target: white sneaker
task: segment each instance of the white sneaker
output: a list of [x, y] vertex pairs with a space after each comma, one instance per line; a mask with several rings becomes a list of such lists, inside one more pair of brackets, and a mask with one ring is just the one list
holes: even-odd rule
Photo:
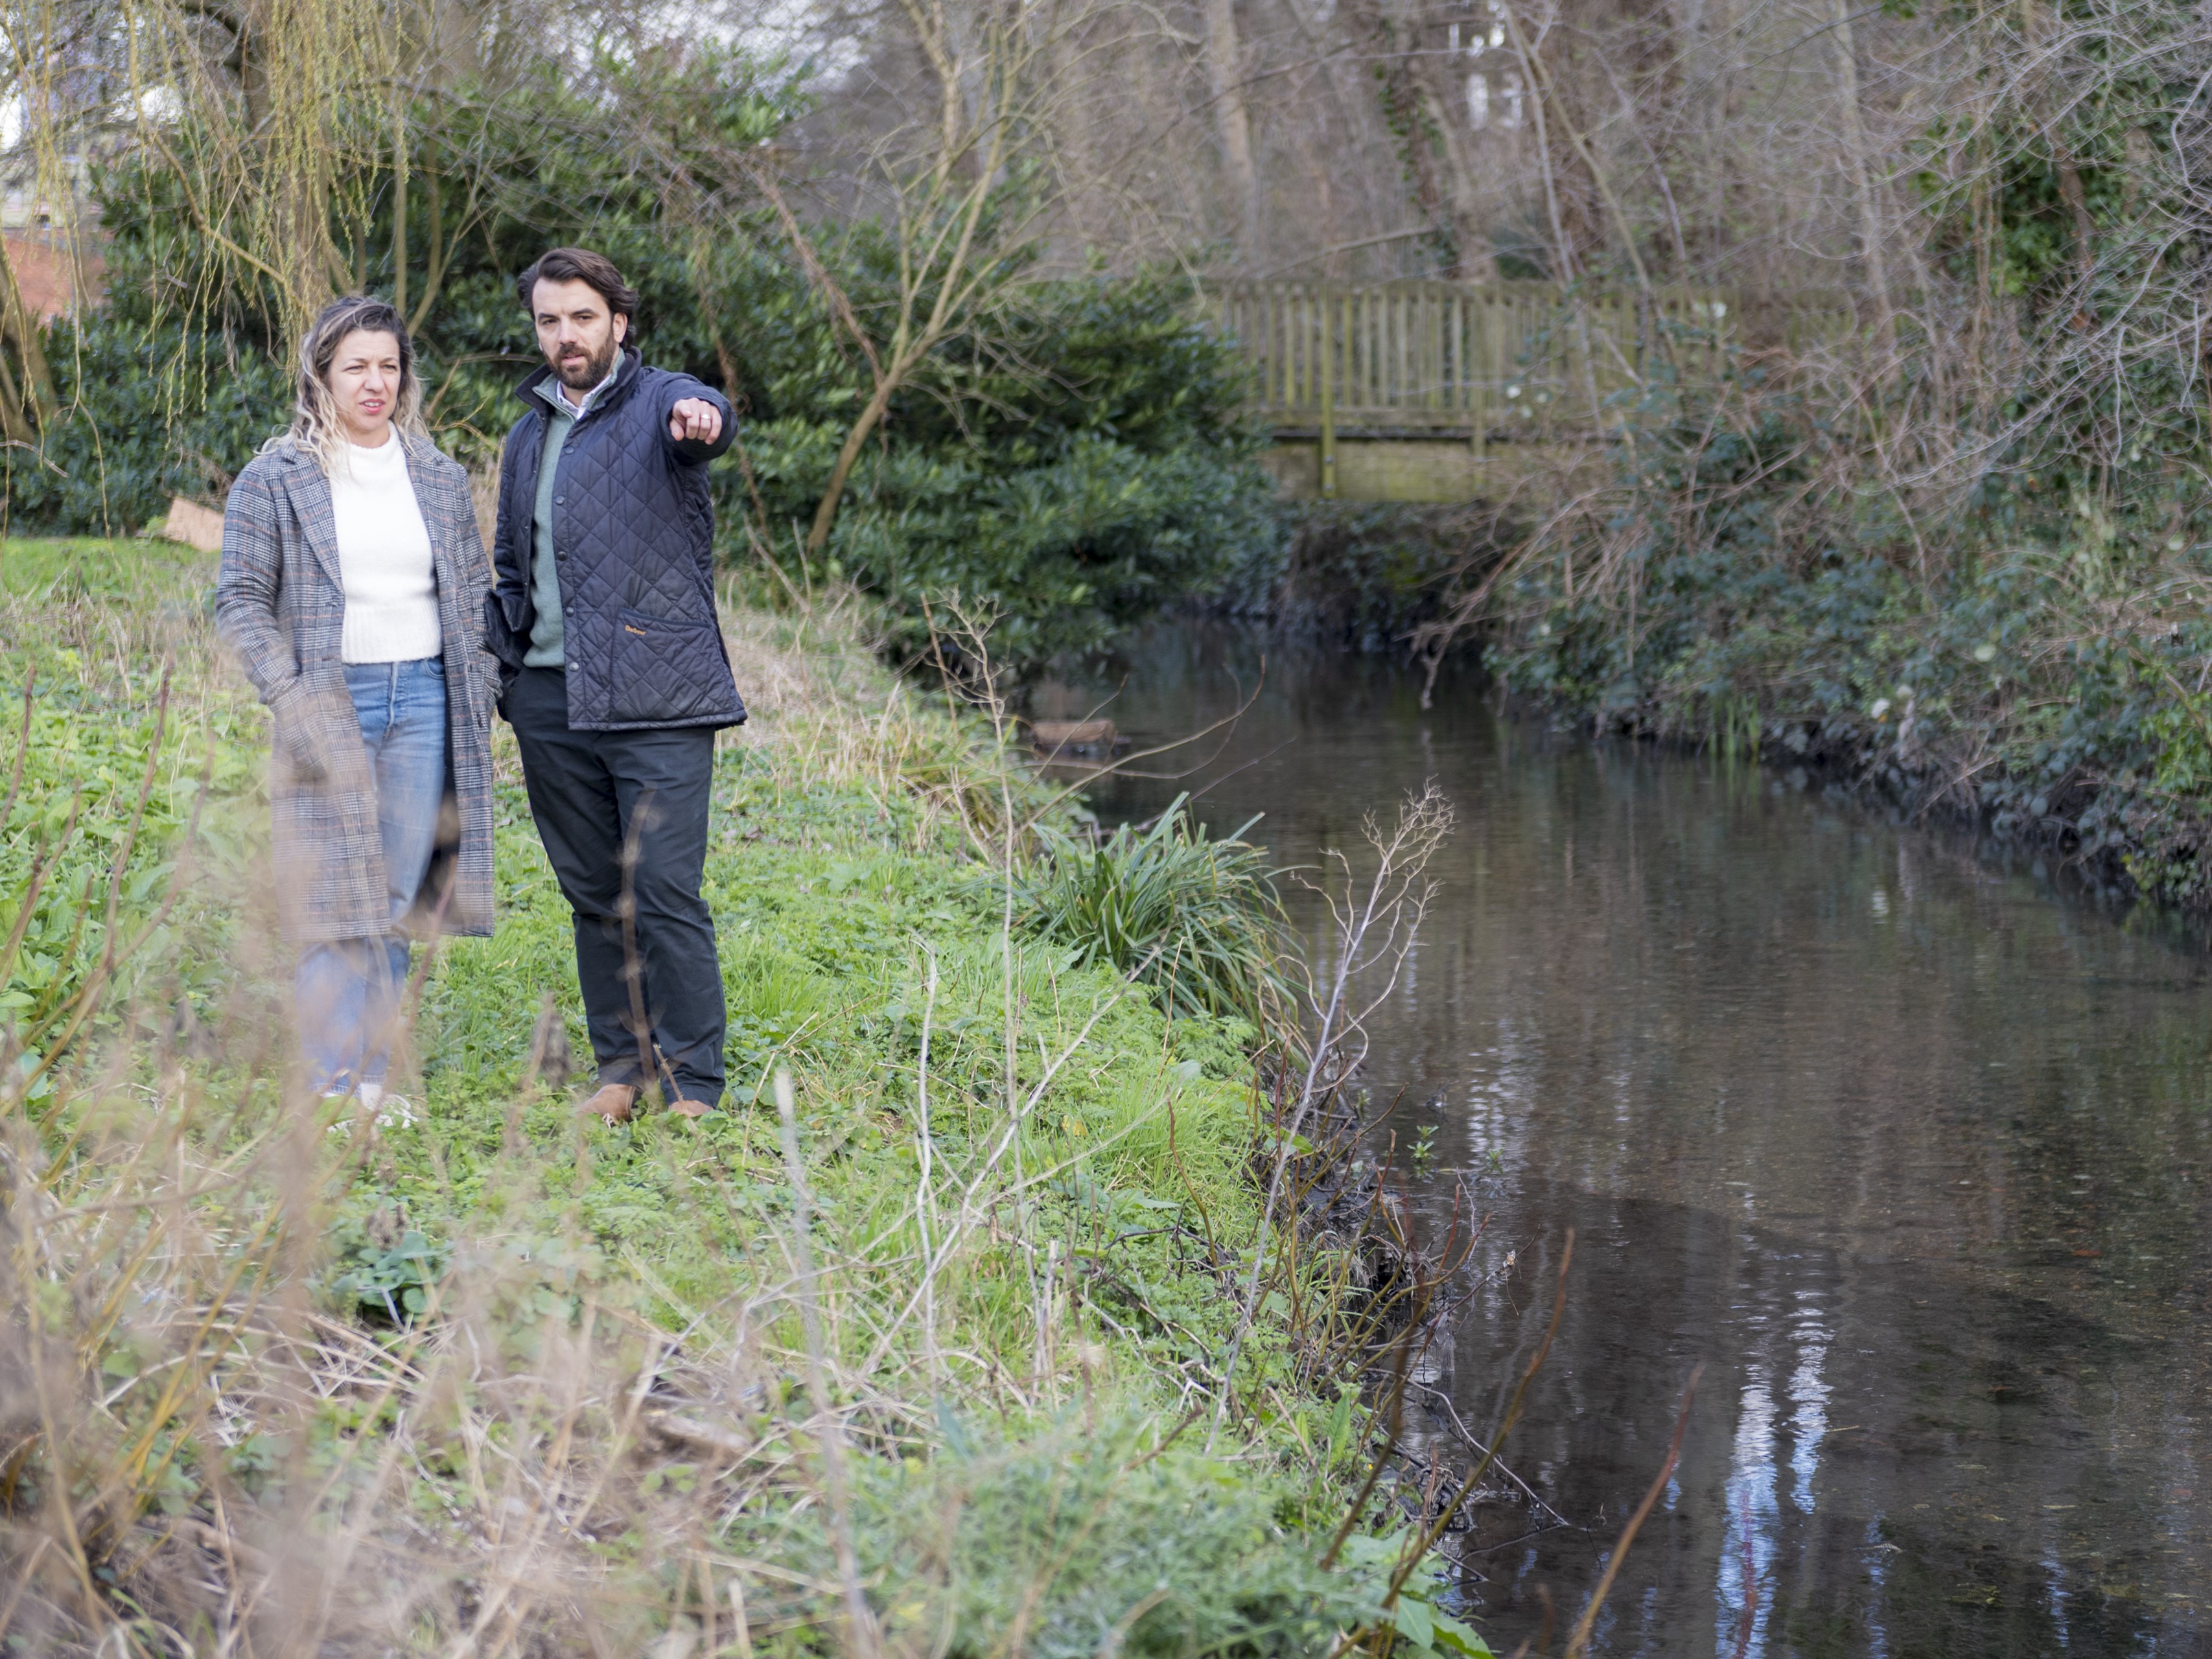
[[403, 1097], [387, 1094], [380, 1083], [364, 1082], [356, 1086], [356, 1093], [364, 1110], [374, 1115], [376, 1126], [380, 1128], [413, 1127], [416, 1120], [410, 1103]]

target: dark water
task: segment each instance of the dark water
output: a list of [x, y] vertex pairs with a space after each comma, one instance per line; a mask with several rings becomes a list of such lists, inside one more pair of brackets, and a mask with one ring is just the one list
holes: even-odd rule
[[[1255, 834], [1290, 865], [1357, 844], [1360, 816], [1433, 777], [1456, 804], [1460, 828], [1434, 867], [1445, 886], [1401, 986], [1375, 1023], [1370, 1081], [1406, 1141], [1436, 1124], [1434, 1169], [1397, 1179], [1433, 1231], [1460, 1201], [1484, 1220], [1443, 1382], [1471, 1429], [1486, 1434], [1544, 1325], [1565, 1233], [1577, 1234], [1568, 1313], [1506, 1460], [1573, 1524], [1513, 1540], [1523, 1517], [1492, 1516], [1468, 1553], [1469, 1601], [1501, 1652], [1537, 1632], [1547, 1590], [1565, 1636], [1620, 1527], [1661, 1465], [1686, 1376], [1705, 1364], [1680, 1468], [1620, 1571], [1594, 1644], [1605, 1655], [2082, 1656], [2212, 1653], [2212, 975], [2199, 949], [2146, 911], [2118, 917], [1948, 833], [1902, 829], [1767, 773], [1561, 737], [1506, 717], [1472, 680], [1444, 684], [1428, 714], [1410, 677], [1382, 663], [1274, 646], [1261, 696], [1220, 757], [1194, 779], [1108, 784], [1093, 797], [1108, 817], [1151, 812], [1178, 789], [1212, 782], [1198, 809], [1218, 829], [1267, 813]], [[1176, 627], [1151, 634], [1105, 675], [1042, 693], [1038, 714], [1082, 714], [1127, 671], [1109, 715], [1141, 736], [1184, 732], [1224, 714], [1258, 678], [1261, 642], [1232, 631]]]

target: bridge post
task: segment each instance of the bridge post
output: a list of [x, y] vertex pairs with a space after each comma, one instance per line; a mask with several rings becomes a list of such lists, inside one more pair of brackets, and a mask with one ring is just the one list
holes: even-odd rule
[[1472, 449], [1478, 489], [1485, 483], [1484, 467], [1486, 453], [1488, 390], [1477, 374], [1471, 352], [1474, 341], [1486, 332], [1489, 295], [1486, 293], [1472, 295], [1463, 291], [1456, 301], [1460, 313], [1458, 363], [1462, 399], [1469, 415]]
[[1334, 391], [1335, 296], [1330, 295], [1322, 302], [1319, 374], [1320, 494], [1323, 500], [1335, 500], [1337, 493]]

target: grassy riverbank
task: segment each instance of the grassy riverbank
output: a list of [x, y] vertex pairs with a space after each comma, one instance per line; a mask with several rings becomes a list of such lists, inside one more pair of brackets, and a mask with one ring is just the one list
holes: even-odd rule
[[[212, 1650], [258, 1632], [287, 1650], [705, 1654], [838, 1650], [994, 1654], [1331, 1653], [1347, 1632], [1421, 1652], [1465, 1645], [1418, 1568], [1392, 1605], [1396, 1549], [1363, 1533], [1334, 1548], [1367, 1419], [1349, 1393], [1310, 1381], [1325, 1322], [1303, 1309], [1334, 1258], [1262, 1265], [1267, 1295], [1215, 1426], [1257, 1231], [1249, 1027], [1184, 1010], [1014, 923], [988, 853], [1036, 791], [992, 745], [877, 669], [848, 611], [733, 617], [732, 650], [755, 720], [721, 748], [709, 874], [732, 1021], [733, 1109], [696, 1127], [663, 1115], [621, 1129], [578, 1122], [548, 1029], [585, 1054], [565, 909], [531, 828], [506, 730], [500, 728], [499, 933], [445, 949], [423, 981], [404, 1115], [369, 1125], [288, 1096], [283, 949], [269, 939], [258, 790], [264, 719], [210, 641], [207, 562], [157, 544], [13, 544], [0, 570], [9, 799], [0, 865], [14, 911], [0, 995], [23, 1044], [5, 1104], [6, 1340], [0, 1343], [0, 1625], [19, 1651]], [[793, 1079], [795, 1137], [784, 1139], [772, 1081]], [[857, 1591], [879, 1634], [855, 1638], [845, 1613]]]
[[1990, 483], [1987, 499], [1940, 524], [1910, 521], [1871, 486], [1853, 494], [1813, 466], [1814, 442], [1780, 427], [1682, 454], [1667, 447], [1533, 539], [1470, 592], [1486, 635], [1486, 659], [1510, 686], [1603, 728], [1705, 744], [1863, 787], [1912, 813], [1959, 814], [2081, 865], [2094, 881], [2198, 909], [2212, 903], [2212, 539], [2185, 477], [2118, 507], [2033, 474]]

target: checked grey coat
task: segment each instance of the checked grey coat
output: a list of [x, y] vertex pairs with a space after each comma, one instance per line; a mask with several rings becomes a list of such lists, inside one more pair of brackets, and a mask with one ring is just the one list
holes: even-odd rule
[[[340, 657], [344, 600], [329, 482], [313, 457], [287, 442], [256, 457], [239, 476], [227, 497], [216, 623], [275, 717], [270, 794], [279, 908], [286, 938], [302, 944], [384, 937], [390, 927], [375, 787]], [[447, 933], [489, 934], [493, 919], [492, 773], [489, 727], [498, 665], [482, 647], [483, 601], [491, 580], [464, 469], [425, 441], [404, 435], [410, 480], [432, 545], [441, 626], [448, 714], [448, 781], [437, 852], [409, 922], [420, 933], [433, 921]]]

